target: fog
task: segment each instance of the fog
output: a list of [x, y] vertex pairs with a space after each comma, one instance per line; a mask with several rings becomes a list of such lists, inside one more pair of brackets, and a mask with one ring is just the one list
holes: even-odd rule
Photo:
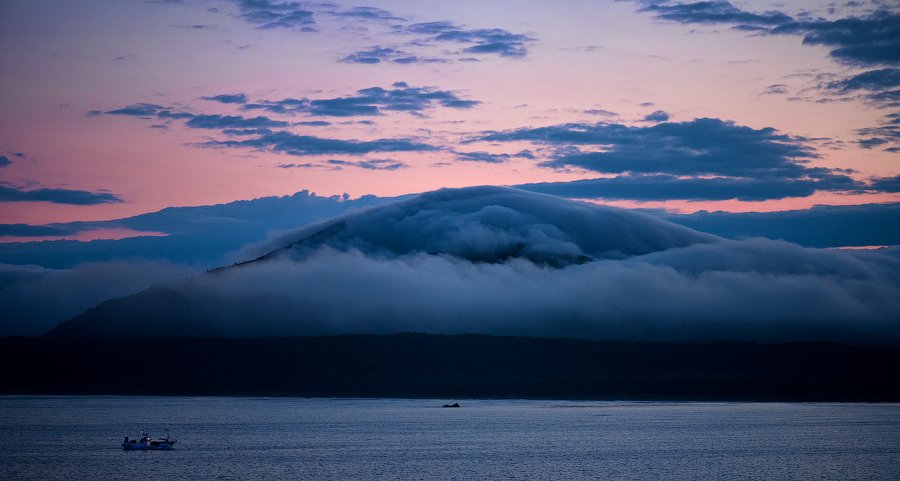
[[244, 336], [420, 332], [449, 334], [474, 333], [639, 341], [807, 341], [812, 340], [896, 342], [900, 337], [900, 263], [896, 251], [852, 252], [804, 248], [790, 243], [763, 239], [725, 240], [630, 211], [573, 202], [538, 194], [494, 187], [442, 190], [310, 226], [245, 251], [248, 256], [281, 246], [256, 260], [200, 276], [160, 285], [136, 295], [102, 304], [56, 330], [57, 335], [209, 335]]
[[158, 282], [185, 277], [197, 272], [190, 267], [163, 262], [135, 261], [129, 262], [108, 262], [86, 263], [70, 269], [51, 269], [35, 266], [20, 266], [0, 264], [0, 335], [37, 335], [43, 333], [64, 321], [105, 300], [138, 292]]

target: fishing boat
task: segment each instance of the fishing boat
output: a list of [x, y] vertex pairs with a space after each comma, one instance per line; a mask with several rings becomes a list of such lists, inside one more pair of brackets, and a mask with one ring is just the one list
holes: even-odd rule
[[143, 430], [141, 430], [141, 434], [139, 439], [131, 439], [126, 435], [121, 446], [123, 450], [169, 450], [174, 449], [174, 444], [178, 441], [169, 439], [168, 429], [166, 432], [166, 438], [161, 437], [153, 439], [151, 435]]

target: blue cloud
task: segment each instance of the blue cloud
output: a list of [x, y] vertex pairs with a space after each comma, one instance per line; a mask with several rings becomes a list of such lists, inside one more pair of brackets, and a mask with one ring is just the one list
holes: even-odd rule
[[765, 237], [772, 239], [782, 239], [809, 247], [825, 248], [830, 247], [900, 245], [900, 203], [841, 206], [817, 206], [810, 209], [775, 212], [757, 212], [741, 213], [701, 211], [693, 214], [680, 215], [663, 213], [658, 214], [665, 219], [691, 228], [728, 238]]
[[465, 152], [455, 152], [456, 160], [461, 161], [493, 163], [504, 163], [515, 157], [534, 159], [533, 153], [527, 150], [524, 150], [516, 154], [495, 154], [483, 151]]
[[645, 116], [642, 120], [648, 122], [664, 122], [669, 120], [669, 114], [664, 111], [658, 110]]
[[402, 56], [408, 56], [408, 53], [393, 48], [387, 47], [376, 46], [369, 49], [354, 52], [341, 58], [340, 61], [346, 63], [373, 64], [379, 63], [394, 58]]
[[[151, 117], [157, 115], [157, 113], [166, 108], [160, 105], [145, 103], [135, 103], [122, 108], [104, 112], [103, 113], [111, 115], [120, 115], [140, 117]], [[94, 113], [100, 111], [91, 111]]]
[[[874, 191], [894, 193], [900, 193], [900, 175], [897, 176], [880, 178], [873, 179], [869, 188]], [[900, 226], [900, 222], [894, 226]]]
[[645, 201], [679, 200], [704, 201], [738, 200], [751, 202], [786, 198], [811, 196], [816, 190], [841, 191], [857, 191], [862, 188], [862, 184], [846, 176], [833, 176], [823, 179], [761, 179], [728, 177], [706, 178], [686, 178], [663, 174], [633, 174], [613, 177], [564, 182], [552, 182], [527, 184], [516, 186], [521, 189], [571, 198], [618, 199]]
[[298, 28], [303, 31], [315, 31], [315, 25], [314, 12], [305, 8], [299, 2], [275, 2], [268, 0], [236, 0], [240, 12], [239, 17], [250, 23], [256, 24], [258, 28], [267, 29], [283, 28], [290, 29]]
[[[557, 168], [571, 166], [604, 173], [665, 173], [677, 175], [702, 175], [775, 177], [822, 176], [828, 172], [803, 166], [801, 162], [816, 157], [815, 151], [798, 139], [778, 133], [772, 128], [756, 129], [713, 118], [702, 118], [687, 122], [663, 123], [645, 127], [635, 127], [608, 123], [586, 124], [567, 124], [538, 128], [486, 133], [478, 139], [490, 141], [527, 141], [561, 147], [571, 147], [563, 153], [541, 165]], [[577, 145], [604, 146], [604, 151], [586, 153], [570, 148]]]
[[787, 86], [786, 84], [782, 84], [773, 84], [766, 87], [760, 95], [783, 95], [788, 93]]
[[826, 83], [826, 87], [844, 93], [857, 90], [883, 90], [900, 87], [900, 69], [894, 68], [886, 68], [884, 69], [871, 70], [840, 80]]
[[10, 165], [11, 163], [11, 161], [7, 156], [3, 155], [5, 156], [0, 156], [0, 167], [4, 167]]
[[839, 61], [862, 65], [894, 65], [900, 63], [900, 14], [885, 10], [879, 10], [867, 16], [842, 18], [836, 20], [814, 19], [796, 19], [782, 12], [772, 11], [757, 13], [741, 10], [726, 0], [716, 0], [689, 3], [673, 4], [658, 2], [642, 7], [639, 11], [653, 14], [656, 18], [686, 24], [726, 24], [740, 30], [764, 34], [785, 34], [802, 36], [804, 45], [820, 45], [832, 48], [830, 55]]
[[356, 161], [349, 161], [337, 159], [331, 159], [326, 162], [331, 165], [342, 166], [349, 166], [356, 167], [368, 170], [387, 170], [392, 171], [408, 167], [408, 164], [401, 161], [397, 161], [392, 159], [371, 159]]
[[193, 115], [186, 123], [187, 126], [192, 128], [213, 129], [256, 129], [274, 127], [284, 127], [289, 125], [288, 122], [274, 120], [267, 117], [259, 116], [252, 118], [247, 118], [239, 116], [219, 115]]
[[355, 7], [345, 11], [331, 13], [336, 16], [353, 18], [371, 21], [399, 21], [403, 22], [407, 19], [395, 15], [389, 11], [373, 7]]
[[440, 90], [429, 87], [411, 87], [404, 82], [397, 82], [389, 89], [376, 87], [359, 90], [354, 95], [329, 99], [300, 99], [288, 98], [276, 101], [262, 101], [244, 105], [243, 110], [260, 109], [281, 114], [301, 113], [312, 116], [329, 116], [340, 117], [381, 115], [383, 111], [396, 111], [421, 112], [437, 105], [448, 108], [465, 109], [470, 108], [480, 103], [479, 101], [462, 99], [452, 92]]
[[214, 101], [227, 104], [243, 104], [247, 102], [247, 96], [242, 93], [237, 94], [222, 94], [214, 96], [208, 96], [200, 97], [204, 100]]
[[693, 23], [704, 24], [715, 24], [722, 23], [737, 24], [745, 26], [778, 26], [793, 21], [792, 17], [777, 11], [770, 11], [759, 14], [744, 11], [734, 6], [730, 2], [722, 0], [716, 0], [682, 4], [650, 4], [639, 11], [653, 13], [657, 18], [687, 24]]
[[243, 140], [209, 141], [200, 145], [211, 147], [248, 148], [264, 149], [296, 156], [331, 154], [341, 154], [360, 155], [375, 152], [424, 151], [435, 150], [435, 147], [408, 139], [381, 139], [369, 141], [331, 139], [305, 135], [298, 135], [288, 132], [273, 132], [251, 139]]
[[822, 20], [789, 22], [772, 29], [770, 33], [781, 34], [799, 34], [804, 36], [803, 44], [820, 45], [833, 48], [830, 53], [833, 58], [849, 63], [867, 65], [900, 63], [900, 14], [882, 10], [865, 17], [851, 17], [832, 21]]
[[19, 237], [59, 237], [72, 234], [81, 231], [78, 229], [69, 227], [64, 224], [56, 225], [40, 225], [18, 224], [0, 224], [0, 236]]
[[501, 28], [483, 29], [466, 29], [447, 21], [438, 21], [412, 24], [397, 30], [404, 33], [426, 36], [429, 41], [471, 44], [462, 51], [471, 54], [495, 54], [505, 57], [526, 57], [528, 46], [535, 42], [534, 38], [524, 34], [515, 34]]
[[803, 139], [784, 135], [770, 128], [754, 129], [718, 119], [705, 118], [686, 122], [666, 122], [644, 127], [608, 123], [586, 124], [568, 124], [485, 133], [473, 140], [499, 142], [527, 141], [549, 147], [557, 153], [538, 165], [556, 169], [573, 167], [616, 176], [572, 182], [528, 184], [525, 189], [569, 197], [651, 200], [679, 199], [696, 200], [719, 200], [734, 199], [749, 201], [809, 196], [816, 191], [859, 192], [884, 189], [873, 183], [864, 183], [849, 176], [850, 171], [807, 166], [806, 162], [819, 156]]
[[92, 205], [123, 202], [118, 196], [110, 193], [63, 189], [52, 189], [44, 188], [32, 190], [23, 190], [0, 184], [0, 202], [45, 202], [61, 204], [78, 205]]

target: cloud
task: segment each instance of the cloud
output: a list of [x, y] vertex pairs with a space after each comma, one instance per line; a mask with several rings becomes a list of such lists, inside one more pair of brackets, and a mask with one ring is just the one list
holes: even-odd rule
[[880, 64], [887, 65], [900, 63], [900, 14], [883, 10], [879, 10], [866, 17], [852, 17], [835, 20], [794, 21], [777, 26], [770, 32], [777, 34], [800, 34], [804, 36], [803, 44], [820, 45], [835, 48], [830, 51], [831, 56], [843, 62], [864, 65], [873, 65]]
[[344, 166], [355, 167], [370, 170], [396, 170], [408, 167], [406, 163], [389, 159], [373, 159], [357, 161], [350, 161], [338, 159], [330, 159], [325, 162], [339, 169]]
[[187, 280], [167, 283], [126, 298], [108, 301], [62, 326], [55, 334], [115, 336], [142, 335], [206, 335], [249, 336], [419, 332], [451, 334], [474, 333], [638, 341], [839, 341], [900, 342], [900, 259], [896, 253], [825, 251], [761, 239], [730, 241], [703, 234], [644, 215], [618, 209], [563, 201], [549, 196], [499, 188], [443, 190], [336, 219], [280, 238], [282, 248], [257, 260]]
[[282, 131], [263, 134], [251, 139], [241, 140], [208, 141], [198, 145], [209, 147], [247, 148], [264, 149], [296, 156], [331, 154], [343, 154], [360, 155], [373, 152], [426, 151], [435, 150], [435, 147], [408, 139], [379, 139], [370, 141], [331, 139], [305, 135], [299, 135]]
[[872, 190], [884, 192], [896, 193], [900, 192], [900, 176], [894, 176], [892, 177], [877, 178], [872, 181], [871, 186]]
[[768, 177], [779, 176], [820, 175], [828, 172], [803, 166], [798, 162], [817, 157], [814, 150], [798, 139], [782, 134], [771, 128], [756, 129], [713, 118], [702, 118], [684, 122], [668, 122], [645, 127], [606, 123], [586, 124], [569, 124], [486, 133], [477, 139], [491, 141], [526, 141], [557, 146], [595, 145], [605, 147], [604, 151], [565, 153], [544, 164], [549, 167], [575, 166], [603, 173], [666, 173], [680, 175], [762, 176]]
[[685, 24], [701, 24], [705, 25], [728, 24], [737, 29], [756, 33], [777, 35], [782, 34], [803, 36], [803, 44], [831, 47], [830, 55], [838, 61], [859, 65], [894, 65], [900, 62], [900, 14], [885, 10], [878, 10], [867, 16], [842, 18], [836, 20], [814, 19], [796, 19], [782, 12], [772, 11], [757, 13], [742, 10], [725, 0], [673, 4], [658, 2], [642, 7], [638, 11], [652, 14], [659, 19]]
[[760, 95], [784, 95], [788, 93], [787, 85], [783, 84], [773, 84], [766, 87]]
[[68, 319], [106, 299], [133, 294], [162, 281], [186, 277], [196, 273], [195, 269], [159, 262], [138, 261], [133, 263], [109, 262], [84, 264], [72, 269], [50, 269], [34, 266], [17, 266], [0, 264], [0, 312], [4, 313], [0, 318], [0, 336], [30, 336], [42, 334], [64, 320]]
[[561, 182], [551, 182], [524, 184], [515, 186], [524, 190], [549, 194], [570, 198], [593, 199], [621, 199], [645, 201], [679, 200], [702, 201], [737, 200], [751, 202], [797, 197], [808, 197], [818, 190], [827, 191], [857, 191], [863, 188], [862, 184], [846, 176], [833, 176], [823, 179], [760, 179], [727, 177], [711, 178], [687, 178], [662, 174], [632, 174], [613, 177]]
[[166, 108], [159, 105], [146, 103], [135, 103], [122, 108], [104, 112], [105, 114], [114, 115], [120, 115], [140, 117], [151, 117], [157, 115], [157, 113]]
[[375, 64], [388, 61], [399, 64], [447, 63], [448, 59], [443, 58], [419, 56], [409, 52], [389, 47], [375, 46], [368, 49], [357, 51], [340, 58], [339, 61], [346, 63], [369, 64]]
[[669, 120], [669, 114], [664, 111], [658, 110], [645, 116], [642, 120], [648, 122], [665, 122]]
[[748, 26], [778, 26], [793, 21], [792, 17], [777, 11], [770, 11], [759, 14], [744, 11], [734, 6], [728, 1], [715, 0], [701, 2], [678, 4], [662, 4], [663, 2], [651, 4], [638, 11], [652, 13], [656, 18], [686, 24], [696, 23], [701, 24], [718, 24], [722, 23], [737, 24]]
[[368, 170], [387, 170], [391, 171], [406, 168], [409, 166], [404, 162], [391, 159], [369, 159], [365, 160], [348, 162], [345, 160], [343, 165], [349, 165]]
[[850, 77], [827, 83], [827, 88], [843, 93], [846, 93], [857, 90], [883, 90], [900, 87], [900, 69], [894, 68], [887, 68], [883, 69], [871, 70]]
[[207, 129], [257, 129], [273, 127], [284, 127], [290, 124], [285, 121], [279, 121], [260, 116], [252, 118], [247, 118], [239, 116], [221, 115], [192, 115], [185, 125], [189, 127]]
[[208, 96], [200, 97], [204, 100], [214, 101], [227, 104], [243, 104], [247, 102], [247, 96], [242, 93], [237, 94], [222, 94], [214, 96]]
[[756, 129], [713, 118], [703, 118], [684, 122], [664, 122], [648, 126], [629, 126], [613, 123], [577, 123], [482, 133], [471, 141], [511, 142], [526, 141], [551, 147], [557, 153], [538, 165], [554, 169], [575, 168], [616, 176], [572, 182], [557, 182], [523, 185], [524, 189], [577, 198], [618, 198], [642, 200], [684, 199], [693, 200], [714, 200], [737, 199], [751, 201], [808, 196], [817, 191], [859, 192], [872, 189], [870, 185], [851, 178], [846, 170], [807, 166], [806, 162], [819, 156], [803, 139], [781, 134], [771, 128]]
[[274, 29], [278, 28], [297, 29], [304, 31], [315, 31], [315, 25], [314, 12], [305, 8], [298, 2], [275, 2], [268, 0], [236, 0], [240, 12], [239, 17], [263, 29]]
[[594, 115], [604, 117], [618, 117], [619, 115], [618, 113], [607, 110], [601, 109], [589, 109], [582, 112], [589, 115]]
[[358, 6], [347, 10], [333, 13], [335, 16], [352, 18], [371, 21], [396, 21], [405, 22], [406, 19], [395, 15], [386, 10], [373, 7], [362, 7]]
[[[659, 214], [662, 218], [691, 228], [729, 238], [736, 239], [759, 236], [775, 239], [780, 239], [810, 247], [881, 246], [900, 245], [900, 230], [896, 226], [900, 225], [900, 203], [838, 206], [817, 206], [810, 209], [775, 212], [754, 212], [742, 213], [701, 211], [693, 214]], [[900, 182], [895, 178], [895, 191], [900, 191]]]
[[367, 196], [352, 200], [337, 196], [319, 196], [304, 190], [288, 196], [259, 198], [215, 205], [167, 208], [159, 211], [116, 220], [51, 224], [47, 226], [5, 227], [8, 236], [16, 232], [25, 235], [46, 235], [50, 232], [76, 233], [96, 229], [124, 229], [140, 232], [163, 233], [167, 236], [133, 237], [116, 240], [99, 240], [84, 242], [66, 240], [34, 242], [0, 243], [0, 264], [30, 264], [59, 269], [71, 268], [80, 264], [118, 260], [126, 261], [155, 260], [207, 268], [220, 266], [234, 261], [230, 253], [238, 251], [245, 244], [263, 241], [272, 232], [291, 230], [312, 222], [318, 222], [347, 211], [384, 203], [393, 199]]
[[526, 56], [528, 47], [535, 42], [534, 38], [524, 34], [515, 34], [501, 28], [483, 29], [466, 29], [451, 22], [445, 21], [436, 21], [408, 25], [398, 29], [398, 33], [403, 33], [423, 36], [431, 41], [438, 42], [461, 43], [470, 45], [462, 50], [466, 54], [494, 54], [505, 57], [521, 58]]
[[12, 163], [10, 159], [6, 156], [4, 155], [0, 155], [0, 167], [5, 167], [11, 164]]
[[465, 152], [455, 152], [456, 160], [460, 161], [492, 163], [504, 163], [516, 157], [531, 159], [535, 158], [532, 152], [524, 150], [516, 154], [495, 154], [483, 151]]
[[380, 115], [386, 111], [422, 112], [436, 106], [460, 109], [467, 109], [479, 104], [479, 101], [461, 99], [456, 93], [429, 87], [412, 87], [404, 82], [395, 82], [390, 89], [375, 87], [358, 90], [355, 95], [326, 99], [300, 99], [288, 98], [276, 101], [262, 101], [244, 105], [243, 110], [263, 109], [274, 113], [287, 114], [300, 113], [312, 116], [331, 116], [340, 117]]
[[393, 48], [387, 47], [376, 46], [365, 50], [356, 51], [341, 58], [340, 61], [346, 63], [371, 64], [379, 63], [390, 59], [410, 55], [407, 53]]
[[72, 229], [65, 226], [57, 225], [40, 225], [18, 224], [0, 224], [0, 236], [22, 237], [43, 236], [51, 237], [56, 236], [63, 236], [72, 234], [79, 231], [76, 229]]
[[41, 188], [32, 190], [24, 190], [0, 184], [0, 202], [46, 202], [59, 204], [80, 205], [92, 205], [123, 202], [121, 198], [113, 194], [104, 192], [94, 192], [78, 190]]

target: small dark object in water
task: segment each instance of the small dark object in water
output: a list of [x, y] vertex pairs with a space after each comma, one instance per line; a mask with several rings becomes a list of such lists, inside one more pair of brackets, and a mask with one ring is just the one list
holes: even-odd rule
[[451, 405], [449, 404], [445, 404], [441, 407], [446, 408], [458, 408], [460, 407], [459, 403], [455, 403]]

